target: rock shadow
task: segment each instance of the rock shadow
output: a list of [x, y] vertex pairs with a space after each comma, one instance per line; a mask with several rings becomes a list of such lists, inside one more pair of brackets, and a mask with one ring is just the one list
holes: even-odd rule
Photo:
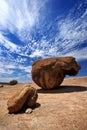
[[87, 91], [87, 87], [83, 86], [71, 85], [61, 85], [63, 86], [58, 86], [57, 88], [49, 90], [46, 89], [46, 90], [39, 88], [41, 89], [37, 89], [37, 92], [40, 93], [56, 93], [54, 94], [59, 93], [66, 93], [79, 92]]
[[42, 105], [40, 103], [36, 103], [34, 106], [30, 107], [28, 107], [24, 106], [20, 111], [21, 112], [17, 112], [22, 114], [23, 113], [25, 113], [25, 111], [29, 108], [31, 108], [33, 110], [38, 108]]
[[24, 114], [27, 109], [29, 108], [33, 110], [38, 108], [42, 105], [40, 103], [36, 103], [35, 105], [31, 107], [23, 106], [21, 110], [16, 113], [9, 113], [8, 111], [8, 114]]

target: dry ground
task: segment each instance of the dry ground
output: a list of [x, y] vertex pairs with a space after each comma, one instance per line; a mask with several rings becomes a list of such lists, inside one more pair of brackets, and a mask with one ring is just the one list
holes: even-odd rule
[[23, 84], [13, 85], [15, 86], [4, 85], [4, 87], [2, 88], [0, 88], [0, 130], [87, 130], [87, 77], [84, 77], [80, 78], [73, 78], [65, 79], [63, 83], [58, 89], [52, 90], [43, 90], [37, 86], [33, 83], [29, 83], [36, 88], [37, 88], [38, 94], [39, 95], [36, 107], [31, 114], [27, 114], [22, 111], [18, 114], [9, 114], [7, 108], [7, 102], [9, 97], [13, 94], [19, 89], [23, 86]]

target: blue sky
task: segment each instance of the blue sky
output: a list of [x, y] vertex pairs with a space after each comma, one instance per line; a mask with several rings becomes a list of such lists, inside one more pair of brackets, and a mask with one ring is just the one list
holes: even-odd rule
[[81, 64], [82, 68], [78, 74], [77, 76], [87, 76], [87, 0], [0, 0], [0, 82], [4, 81], [8, 82], [13, 79], [17, 79], [20, 82], [24, 82], [31, 81], [31, 68], [33, 61], [44, 58], [48, 57], [61, 56], [72, 56], [76, 57], [76, 60]]

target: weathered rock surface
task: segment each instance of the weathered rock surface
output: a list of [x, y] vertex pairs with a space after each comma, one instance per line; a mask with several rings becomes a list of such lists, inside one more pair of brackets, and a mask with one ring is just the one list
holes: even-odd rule
[[57, 57], [53, 58], [48, 58], [40, 60], [35, 61], [32, 66], [32, 78], [35, 83], [39, 86], [46, 89], [51, 89], [56, 87], [60, 85], [62, 82], [65, 76], [68, 75], [75, 76], [77, 74], [81, 67], [80, 66], [77, 62], [76, 62], [74, 57]]
[[25, 85], [24, 85], [22, 89], [21, 89], [8, 100], [7, 104], [9, 112], [10, 113], [15, 113], [19, 112], [22, 108], [24, 106], [31, 107], [36, 104], [36, 101], [38, 97], [36, 89], [27, 84]]

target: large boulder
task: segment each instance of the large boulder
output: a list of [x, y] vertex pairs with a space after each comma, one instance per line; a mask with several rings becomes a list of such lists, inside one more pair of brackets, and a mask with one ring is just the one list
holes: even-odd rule
[[22, 89], [21, 89], [10, 98], [7, 103], [8, 109], [10, 114], [11, 113], [16, 113], [20, 111], [24, 106], [31, 107], [35, 105], [36, 103], [36, 101], [38, 97], [36, 89], [32, 87], [28, 84], [24, 85]]
[[51, 89], [56, 87], [60, 85], [62, 82], [65, 76], [68, 75], [75, 76], [77, 74], [81, 67], [80, 66], [77, 62], [76, 62], [74, 57], [57, 57], [53, 58], [48, 58], [40, 60], [35, 61], [32, 65], [32, 78], [35, 83], [39, 86], [46, 89]]

